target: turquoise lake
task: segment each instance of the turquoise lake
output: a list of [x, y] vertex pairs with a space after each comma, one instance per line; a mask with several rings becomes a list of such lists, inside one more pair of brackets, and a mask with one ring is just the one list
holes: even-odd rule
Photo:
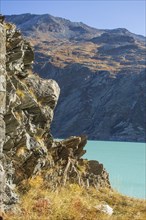
[[105, 167], [109, 174], [111, 184], [113, 188], [125, 195], [126, 195], [138, 198], [146, 198], [146, 167], [145, 169], [146, 163], [146, 144], [144, 143], [119, 142], [92, 141], [88, 141], [86, 146], [85, 148], [88, 152], [82, 157], [91, 160], [97, 160], [101, 163], [103, 163]]

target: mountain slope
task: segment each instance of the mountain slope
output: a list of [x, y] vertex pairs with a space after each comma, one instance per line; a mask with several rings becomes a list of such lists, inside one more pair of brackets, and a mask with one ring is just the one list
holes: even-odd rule
[[32, 43], [36, 51], [35, 56], [34, 70], [43, 77], [55, 79], [58, 83], [61, 89], [61, 95], [55, 113], [52, 129], [53, 136], [63, 138], [72, 135], [87, 134], [89, 139], [110, 140], [137, 141], [145, 141], [145, 118], [145, 105], [144, 101], [146, 97], [145, 78], [145, 37], [134, 34], [123, 28], [111, 30], [99, 30], [88, 26], [80, 22], [74, 22], [61, 18], [54, 17], [50, 15], [38, 15], [24, 14], [20, 15], [7, 16], [6, 19], [16, 24], [21, 29], [23, 33]]

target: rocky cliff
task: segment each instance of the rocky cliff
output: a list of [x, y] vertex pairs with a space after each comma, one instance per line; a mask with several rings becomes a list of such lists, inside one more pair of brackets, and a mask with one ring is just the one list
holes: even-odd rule
[[2, 19], [0, 19], [0, 47], [1, 51], [0, 64], [0, 102], [1, 106], [0, 113], [0, 159], [0, 179], [1, 183], [0, 194], [0, 206], [1, 211], [10, 207], [18, 200], [18, 196], [14, 193], [15, 185], [20, 187], [22, 182], [37, 175], [41, 175], [49, 188], [55, 189], [59, 186], [68, 183], [77, 183], [82, 186], [86, 187], [93, 186], [97, 188], [101, 186], [104, 187], [110, 187], [108, 174], [102, 164], [96, 161], [90, 161], [82, 159], [82, 155], [85, 154], [84, 146], [86, 145], [87, 140], [86, 136], [73, 136], [67, 139], [60, 141], [54, 140], [50, 132], [50, 127], [53, 117], [54, 109], [57, 103], [60, 93], [60, 89], [57, 83], [53, 80], [44, 80], [32, 72], [32, 65], [34, 61], [34, 53], [30, 43], [23, 38], [20, 31], [16, 29], [15, 25], [8, 23], [3, 23]]
[[0, 53], [1, 51], [0, 58], [0, 210], [3, 210], [3, 201], [5, 185], [5, 173], [3, 159], [4, 157], [3, 152], [3, 148], [5, 140], [5, 125], [4, 116], [6, 112], [6, 45], [5, 47], [6, 41], [6, 32], [3, 26], [0, 21], [0, 40], [1, 38], [0, 45]]
[[145, 141], [146, 124], [145, 121], [145, 103], [146, 93], [145, 80], [146, 76], [145, 67], [145, 37], [134, 34], [123, 28], [111, 30], [103, 30], [92, 28], [80, 22], [72, 22], [68, 20], [51, 16], [46, 14], [44, 15], [23, 14], [19, 15], [7, 16], [7, 20], [16, 24], [23, 33], [35, 47], [35, 54], [36, 60], [34, 64], [34, 71], [44, 78], [50, 78], [56, 80], [61, 89], [59, 101], [55, 113], [51, 129], [54, 136], [60, 138], [65, 138], [69, 135], [78, 135], [81, 133], [88, 135], [88, 139], [101, 140], [138, 141]]

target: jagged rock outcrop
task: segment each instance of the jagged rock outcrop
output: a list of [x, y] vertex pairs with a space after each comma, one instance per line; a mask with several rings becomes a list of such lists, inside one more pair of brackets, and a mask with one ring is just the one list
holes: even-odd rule
[[[17, 201], [17, 195], [12, 191], [15, 185], [21, 185], [21, 182], [35, 175], [41, 175], [51, 188], [56, 189], [57, 186], [64, 185], [68, 182], [74, 182], [86, 187], [92, 186], [99, 187], [110, 187], [110, 184], [108, 174], [102, 165], [94, 161], [83, 160], [81, 157], [85, 152], [84, 147], [87, 141], [87, 136], [81, 136], [77, 137], [73, 136], [65, 140], [59, 141], [54, 140], [50, 132], [50, 127], [53, 117], [54, 109], [57, 103], [60, 92], [60, 88], [56, 82], [52, 80], [43, 80], [37, 75], [32, 73], [32, 66], [34, 59], [33, 49], [27, 41], [23, 39], [21, 34], [13, 24], [5, 23], [0, 25], [0, 29], [2, 26], [1, 37], [2, 56], [1, 65], [4, 66], [0, 76], [5, 80], [6, 76], [6, 90], [1, 83], [0, 98], [6, 98], [2, 103], [1, 113], [0, 118], [1, 122], [0, 127], [2, 136], [0, 141], [1, 151], [4, 158], [1, 161], [0, 170], [0, 174], [4, 176], [1, 191], [1, 205], [5, 204], [5, 209], [9, 207]], [[6, 62], [5, 59], [5, 48], [6, 50]]]
[[[33, 173], [33, 169], [38, 162], [37, 160], [43, 155], [47, 153], [47, 148], [50, 148], [52, 144], [52, 140], [51, 136], [49, 132], [50, 125], [53, 117], [53, 111], [58, 99], [59, 95], [59, 88], [56, 82], [52, 80], [43, 80], [36, 75], [32, 75], [31, 70], [31, 66], [33, 62], [34, 58], [33, 52], [30, 44], [23, 39], [20, 32], [16, 28], [16, 27], [10, 24], [6, 24], [7, 40], [7, 61], [6, 65], [7, 69], [7, 86], [6, 109], [5, 119], [6, 127], [6, 137], [4, 146], [4, 150], [7, 155], [13, 160], [13, 165], [15, 168], [15, 174], [14, 181], [17, 182], [25, 178], [25, 176], [29, 176], [29, 170], [27, 173], [26, 167], [24, 167], [27, 163], [28, 158], [31, 158], [31, 167], [29, 167]], [[23, 168], [25, 171], [22, 172]]]

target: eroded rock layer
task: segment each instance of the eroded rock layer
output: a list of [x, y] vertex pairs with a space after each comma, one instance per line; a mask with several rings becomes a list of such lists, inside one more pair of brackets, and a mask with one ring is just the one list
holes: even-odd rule
[[[42, 80], [39, 76], [32, 73], [32, 66], [34, 59], [33, 49], [28, 42], [24, 40], [21, 34], [14, 25], [6, 23], [1, 24], [3, 31], [6, 32], [6, 36], [1, 34], [1, 48], [3, 44], [4, 51], [6, 46], [6, 68], [5, 65], [5, 52], [2, 51], [4, 72], [6, 72], [6, 101], [4, 101], [5, 111], [1, 113], [0, 118], [3, 143], [1, 141], [1, 147], [4, 157], [1, 168], [5, 173], [5, 180], [3, 188], [3, 201], [0, 201], [7, 207], [17, 201], [17, 196], [13, 192], [14, 185], [20, 185], [22, 181], [30, 178], [35, 175], [43, 175], [44, 181], [48, 182], [50, 187], [54, 189], [61, 185], [65, 185], [67, 182], [76, 183], [86, 187], [92, 186], [99, 187], [110, 187], [108, 174], [102, 165], [96, 161], [90, 161], [82, 159], [82, 157], [85, 153], [84, 147], [86, 144], [87, 140], [86, 136], [73, 136], [65, 140], [59, 141], [54, 140], [50, 132], [50, 127], [53, 117], [54, 109], [57, 103], [60, 92], [60, 89], [57, 83], [53, 80]], [[1, 90], [0, 97], [2, 100], [3, 94]]]

